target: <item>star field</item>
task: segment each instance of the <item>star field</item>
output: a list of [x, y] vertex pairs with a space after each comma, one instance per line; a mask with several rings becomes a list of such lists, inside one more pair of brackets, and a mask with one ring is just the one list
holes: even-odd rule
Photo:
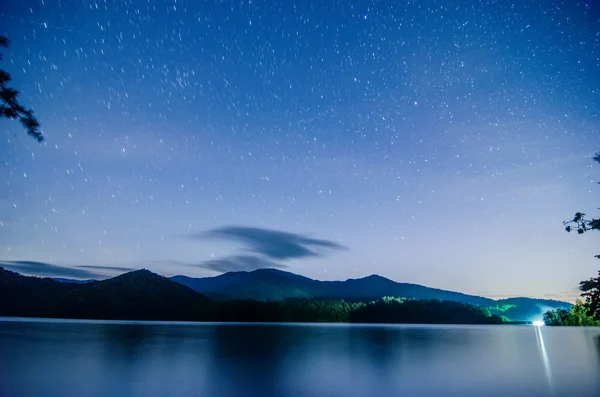
[[[579, 281], [595, 274], [596, 236], [575, 237], [564, 232], [561, 222], [577, 211], [591, 212], [597, 208], [600, 173], [590, 159], [600, 148], [600, 5], [593, 1], [403, 1], [301, 2], [281, 1], [20, 1], [1, 7], [0, 29], [12, 42], [0, 67], [10, 72], [24, 104], [35, 111], [47, 139], [42, 145], [26, 137], [16, 122], [1, 120], [0, 260], [38, 261], [75, 269], [93, 265], [103, 275], [119, 274], [114, 268], [145, 267], [162, 274], [211, 275], [229, 269], [274, 266], [319, 279], [347, 279], [376, 273], [396, 280], [490, 296], [516, 295], [573, 297]], [[259, 237], [281, 245], [307, 241], [335, 249], [313, 255], [273, 257], [255, 248]], [[192, 236], [229, 227], [245, 233], [215, 240]]]

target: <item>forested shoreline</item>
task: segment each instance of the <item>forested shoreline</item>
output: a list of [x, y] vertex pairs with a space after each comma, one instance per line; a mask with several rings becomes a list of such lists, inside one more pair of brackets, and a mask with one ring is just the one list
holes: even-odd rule
[[488, 310], [478, 306], [457, 302], [433, 300], [415, 300], [387, 297], [378, 300], [369, 302], [353, 302], [325, 300], [293, 299], [276, 302], [262, 302], [249, 300], [241, 301], [214, 302], [213, 311], [206, 316], [212, 320], [226, 322], [311, 322], [334, 323], [378, 323], [449, 324], [501, 324], [504, 320], [499, 316], [490, 314]]

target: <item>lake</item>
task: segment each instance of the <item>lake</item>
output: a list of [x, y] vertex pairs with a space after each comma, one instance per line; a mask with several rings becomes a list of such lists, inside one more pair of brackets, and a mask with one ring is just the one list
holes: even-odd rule
[[13, 319], [0, 319], [0, 396], [14, 397], [159, 396], [274, 396], [283, 397], [324, 396], [447, 396], [451, 397], [512, 396], [600, 396], [600, 328], [561, 328], [522, 326], [385, 326], [290, 324], [221, 324]]

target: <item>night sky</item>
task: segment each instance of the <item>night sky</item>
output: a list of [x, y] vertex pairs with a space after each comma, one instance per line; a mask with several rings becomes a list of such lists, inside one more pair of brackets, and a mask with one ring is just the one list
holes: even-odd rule
[[600, 4], [596, 1], [373, 1], [224, 1], [20, 0], [0, 6], [0, 32], [12, 40], [0, 67], [11, 73], [24, 105], [35, 110], [47, 140], [39, 145], [14, 121], [0, 120], [0, 259], [5, 267], [28, 274], [83, 278], [104, 277], [143, 267], [164, 275], [210, 276], [224, 271], [274, 267], [323, 280], [357, 278], [375, 273], [396, 280], [493, 297], [516, 295], [573, 299], [579, 281], [596, 275], [599, 236], [566, 234], [562, 222], [579, 210], [592, 215], [598, 206], [600, 171], [591, 158], [600, 148]]

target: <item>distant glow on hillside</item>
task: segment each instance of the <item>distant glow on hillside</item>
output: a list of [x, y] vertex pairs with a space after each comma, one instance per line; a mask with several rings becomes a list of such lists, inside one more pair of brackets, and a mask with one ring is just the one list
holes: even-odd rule
[[533, 326], [534, 326], [538, 327], [543, 326], [545, 325], [544, 321], [533, 321]]

